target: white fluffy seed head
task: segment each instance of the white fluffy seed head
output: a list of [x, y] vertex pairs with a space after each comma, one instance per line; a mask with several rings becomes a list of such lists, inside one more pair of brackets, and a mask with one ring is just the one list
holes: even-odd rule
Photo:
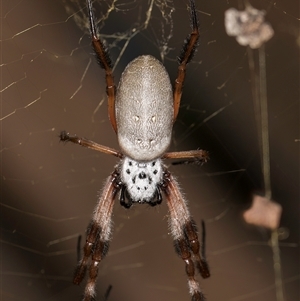
[[149, 161], [157, 158], [167, 151], [171, 141], [174, 109], [173, 111], [173, 97], [172, 86], [167, 72], [163, 65], [156, 59], [149, 55], [145, 55], [138, 57], [129, 63], [122, 74], [117, 91], [116, 100], [116, 114], [118, 142], [123, 153], [137, 161]]

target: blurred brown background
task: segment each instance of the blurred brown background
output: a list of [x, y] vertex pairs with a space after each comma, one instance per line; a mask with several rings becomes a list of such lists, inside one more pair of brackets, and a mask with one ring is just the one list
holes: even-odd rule
[[[108, 120], [103, 72], [94, 60], [87, 31], [83, 29], [82, 17], [86, 14], [85, 1], [6, 1], [1, 2], [1, 102], [1, 274], [0, 299], [4, 301], [49, 300], [79, 300], [84, 288], [72, 285], [71, 280], [77, 261], [77, 241], [79, 235], [84, 235], [103, 182], [113, 169], [116, 159], [75, 145], [59, 143], [58, 135], [61, 129], [87, 137], [107, 146], [118, 148], [116, 138]], [[270, 237], [269, 231], [252, 227], [242, 222], [241, 213], [250, 206], [253, 193], [263, 193], [257, 129], [255, 123], [247, 50], [226, 34], [224, 27], [224, 11], [231, 7], [242, 8], [242, 1], [197, 1], [201, 32], [200, 45], [193, 62], [189, 65], [183, 94], [181, 111], [174, 127], [172, 150], [207, 149], [212, 159], [204, 166], [174, 166], [170, 168], [177, 177], [187, 197], [191, 211], [198, 225], [204, 218], [207, 228], [207, 253], [212, 275], [210, 279], [200, 281], [208, 301], [276, 301], [272, 251], [268, 244]], [[266, 45], [267, 79], [270, 131], [271, 175], [273, 199], [283, 206], [281, 225], [289, 235], [280, 242], [285, 301], [299, 300], [299, 36], [299, 2], [290, 0], [283, 2], [255, 1], [251, 5], [267, 11], [267, 19], [273, 26], [276, 35]], [[125, 211], [116, 201], [114, 212], [114, 233], [109, 254], [100, 267], [98, 282], [98, 300], [102, 300], [108, 286], [113, 285], [109, 300], [164, 300], [181, 301], [189, 299], [183, 262], [176, 256], [168, 230], [166, 204], [153, 208], [139, 205]], [[116, 83], [127, 63], [139, 54], [151, 54], [163, 60], [173, 82], [176, 76], [176, 57], [179, 53], [184, 39], [189, 32], [188, 1], [154, 2], [152, 10], [150, 1], [117, 1], [105, 20], [101, 19], [113, 5], [110, 1], [95, 6], [96, 14], [101, 21], [101, 32], [108, 43], [113, 61], [117, 62], [115, 72]], [[146, 24], [146, 11], [152, 16]]]

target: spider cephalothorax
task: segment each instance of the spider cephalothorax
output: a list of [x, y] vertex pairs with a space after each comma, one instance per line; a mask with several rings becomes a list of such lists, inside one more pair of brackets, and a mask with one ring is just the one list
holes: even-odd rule
[[149, 162], [138, 162], [132, 159], [125, 157], [120, 163], [117, 168], [119, 169], [120, 175], [120, 180], [124, 186], [122, 190], [123, 198], [126, 196], [130, 203], [124, 203], [121, 196], [121, 204], [128, 208], [128, 206], [135, 202], [142, 203], [148, 203], [153, 206], [161, 202], [161, 195], [159, 185], [162, 181], [163, 169], [161, 160], [157, 159]]
[[199, 36], [198, 23], [194, 0], [190, 0], [192, 31], [185, 41], [182, 52], [178, 59], [179, 63], [178, 73], [173, 90], [167, 71], [157, 59], [149, 55], [140, 56], [128, 64], [121, 77], [118, 89], [115, 88], [112, 72], [112, 66], [108, 53], [97, 36], [93, 14], [91, 0], [87, 0], [92, 39], [92, 43], [100, 66], [105, 70], [109, 113], [111, 124], [117, 135], [121, 151], [116, 150], [76, 136], [72, 136], [63, 130], [60, 135], [61, 141], [69, 141], [104, 153], [113, 155], [121, 159], [107, 180], [99, 196], [92, 220], [88, 228], [86, 241], [83, 256], [76, 270], [73, 282], [77, 285], [81, 283], [88, 269], [88, 279], [84, 294], [84, 301], [92, 301], [95, 296], [95, 288], [99, 264], [108, 252], [109, 242], [111, 238], [112, 222], [112, 212], [115, 198], [119, 195], [119, 199], [122, 206], [129, 208], [135, 203], [144, 203], [154, 206], [160, 204], [164, 194], [169, 210], [169, 227], [174, 240], [175, 250], [185, 263], [189, 289], [193, 301], [201, 301], [205, 300], [199, 284], [195, 277], [196, 268], [204, 279], [210, 276], [204, 252], [201, 252], [196, 225], [189, 212], [186, 201], [181, 192], [176, 181], [163, 163], [163, 159], [184, 159], [193, 160], [197, 163], [206, 161], [208, 157], [207, 151], [199, 150], [172, 152], [166, 152], [171, 142], [172, 127], [178, 114], [183, 84], [185, 77], [186, 66], [193, 56]]

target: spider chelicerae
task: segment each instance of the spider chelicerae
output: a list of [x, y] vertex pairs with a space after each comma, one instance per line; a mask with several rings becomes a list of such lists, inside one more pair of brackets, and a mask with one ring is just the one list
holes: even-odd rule
[[116, 132], [121, 152], [86, 139], [71, 135], [64, 131], [60, 135], [60, 141], [70, 142], [121, 158], [112, 173], [108, 178], [99, 197], [92, 219], [88, 228], [83, 256], [78, 265], [73, 280], [74, 284], [80, 284], [88, 269], [88, 278], [84, 293], [83, 301], [87, 301], [95, 299], [95, 288], [99, 264], [108, 252], [112, 229], [112, 214], [114, 201], [118, 194], [122, 206], [129, 208], [135, 203], [144, 203], [155, 206], [162, 202], [162, 192], [165, 196], [169, 211], [169, 225], [174, 241], [175, 250], [185, 263], [189, 289], [193, 301], [204, 301], [205, 299], [198, 282], [195, 278], [195, 269], [198, 269], [202, 277], [206, 278], [210, 276], [209, 269], [198, 239], [196, 225], [189, 212], [186, 201], [181, 192], [175, 179], [163, 163], [163, 159], [180, 159], [193, 160], [197, 162], [206, 162], [208, 158], [207, 151], [198, 150], [175, 152], [166, 152], [171, 142], [172, 128], [179, 110], [183, 84], [185, 78], [186, 66], [192, 58], [198, 43], [199, 36], [198, 23], [194, 0], [190, 0], [190, 11], [192, 27], [192, 31], [185, 41], [180, 55], [178, 59], [179, 64], [177, 76], [173, 90], [167, 71], [159, 61], [150, 55], [139, 56], [128, 64], [122, 75], [117, 89], [116, 89], [112, 72], [112, 64], [107, 51], [102, 42], [97, 35], [91, 0], [87, 1], [92, 42], [99, 65], [105, 70], [108, 101], [108, 112], [113, 129]]

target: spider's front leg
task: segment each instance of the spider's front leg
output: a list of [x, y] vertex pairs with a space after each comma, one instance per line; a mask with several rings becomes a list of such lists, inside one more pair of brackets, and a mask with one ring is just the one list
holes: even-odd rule
[[192, 301], [204, 301], [205, 299], [198, 282], [195, 278], [195, 266], [197, 267], [202, 277], [206, 278], [210, 276], [208, 265], [205, 258], [200, 256], [200, 246], [198, 238], [196, 225], [191, 216], [187, 207], [186, 201], [180, 191], [177, 183], [169, 171], [165, 170], [164, 175], [163, 182], [161, 186], [162, 191], [166, 194], [167, 202], [170, 214], [169, 221], [170, 228], [174, 241], [175, 250], [185, 262], [186, 268], [186, 273], [188, 277], [188, 284], [191, 296], [192, 296]]
[[[115, 197], [120, 189], [118, 182], [119, 174], [115, 171], [107, 180], [99, 199], [99, 200], [94, 212], [93, 218], [88, 228], [83, 257], [80, 262], [75, 272], [73, 282], [78, 285], [81, 283], [85, 275], [88, 266], [89, 264], [88, 278], [84, 294], [84, 301], [91, 301], [95, 296], [95, 289], [99, 263], [104, 258], [108, 251], [109, 243], [111, 237], [112, 213]], [[91, 263], [89, 263], [91, 257]]]

